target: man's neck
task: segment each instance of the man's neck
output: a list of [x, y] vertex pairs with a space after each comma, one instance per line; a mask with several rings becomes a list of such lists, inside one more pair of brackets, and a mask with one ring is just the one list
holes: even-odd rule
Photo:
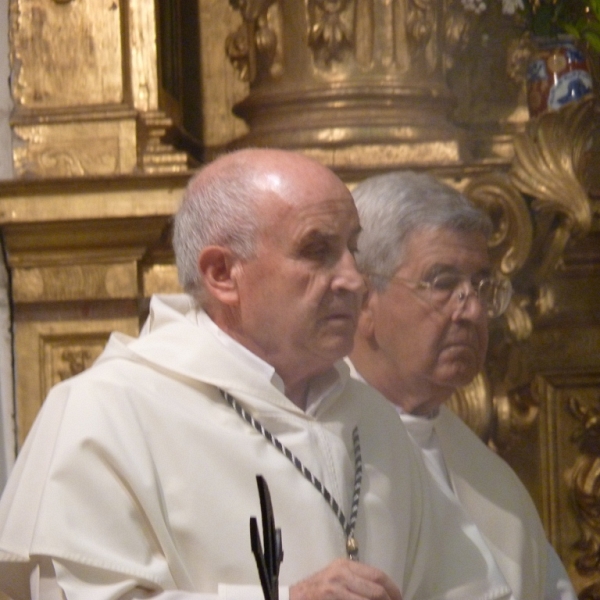
[[263, 349], [246, 336], [242, 335], [237, 327], [231, 325], [232, 320], [224, 318], [223, 312], [210, 314], [205, 310], [217, 328], [237, 344], [242, 347], [256, 358], [273, 368], [277, 376], [283, 382], [283, 394], [300, 409], [306, 411], [310, 401], [311, 383], [317, 378], [333, 370], [333, 363], [328, 369], [312, 370], [305, 370], [300, 373], [296, 370], [291, 371], [289, 361], [284, 361], [280, 364], [271, 356], [264, 353]]
[[426, 416], [437, 410], [451, 395], [447, 390], [440, 390], [429, 385], [420, 378], [402, 378], [392, 367], [379, 357], [354, 351], [350, 356], [353, 365], [358, 374], [370, 385], [376, 389], [393, 404], [398, 407], [404, 412], [419, 416]]
[[285, 396], [299, 408], [304, 411], [305, 411], [307, 407], [308, 395], [310, 387], [309, 382], [305, 380], [292, 386], [286, 385], [284, 379], [285, 389]]

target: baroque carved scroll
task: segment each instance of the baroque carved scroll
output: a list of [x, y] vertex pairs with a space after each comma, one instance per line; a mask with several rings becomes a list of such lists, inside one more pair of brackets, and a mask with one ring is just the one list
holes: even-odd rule
[[[478, 428], [491, 434], [486, 440], [493, 446], [501, 448], [511, 443], [516, 433], [530, 427], [538, 415], [539, 406], [523, 381], [523, 373], [516, 373], [506, 364], [505, 357], [510, 346], [517, 346], [528, 339], [534, 329], [534, 319], [552, 310], [552, 297], [546, 293], [544, 282], [560, 263], [569, 240], [585, 236], [590, 230], [592, 219], [592, 204], [584, 183], [584, 171], [592, 137], [598, 126], [592, 98], [565, 106], [560, 112], [546, 114], [529, 122], [526, 131], [515, 139], [515, 156], [508, 174], [485, 175], [474, 179], [465, 190], [467, 196], [490, 215], [495, 229], [489, 243], [492, 262], [498, 270], [512, 279], [515, 294], [501, 323], [491, 324], [492, 341], [486, 375], [490, 385], [484, 386], [476, 383], [457, 395], [469, 395], [470, 414], [465, 420], [479, 422], [488, 414], [491, 422]], [[465, 406], [465, 401], [454, 399], [454, 407]]]

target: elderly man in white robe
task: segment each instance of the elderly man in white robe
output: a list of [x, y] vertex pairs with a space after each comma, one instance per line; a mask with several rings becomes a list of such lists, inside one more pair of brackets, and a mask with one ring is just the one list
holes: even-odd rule
[[513, 600], [574, 600], [576, 596], [561, 561], [546, 540], [540, 519], [524, 486], [507, 464], [488, 448], [444, 404], [460, 386], [468, 384], [483, 367], [488, 341], [488, 319], [499, 316], [507, 308], [512, 292], [509, 281], [492, 272], [486, 243], [492, 227], [488, 217], [471, 205], [463, 195], [429, 175], [410, 172], [393, 172], [365, 180], [352, 191], [363, 229], [359, 242], [358, 264], [368, 281], [369, 293], [360, 317], [351, 360], [355, 376], [379, 390], [393, 405], [422, 452], [433, 481], [449, 500], [447, 519], [459, 523], [477, 546], [487, 566], [490, 598], [509, 598]]
[[250, 543], [249, 517], [261, 514], [255, 476], [262, 475], [270, 489], [276, 524], [282, 531], [284, 558], [275, 588], [281, 600], [423, 600], [476, 598], [485, 574], [468, 537], [435, 519], [443, 496], [430, 488], [424, 464], [390, 405], [375, 390], [351, 379], [342, 358], [350, 351], [365, 288], [354, 259], [361, 225], [348, 188], [329, 170], [306, 157], [283, 151], [249, 149], [225, 155], [201, 170], [190, 182], [175, 220], [174, 247], [184, 295], [154, 297], [139, 339], [115, 333], [91, 369], [56, 386], [49, 394], [19, 456], [0, 504], [0, 588], [16, 599], [119, 600], [259, 600], [263, 595]]

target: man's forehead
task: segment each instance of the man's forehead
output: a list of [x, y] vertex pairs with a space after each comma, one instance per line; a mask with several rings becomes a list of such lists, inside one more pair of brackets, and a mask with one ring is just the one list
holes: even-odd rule
[[332, 232], [347, 228], [349, 226], [353, 229], [360, 228], [358, 214], [352, 201], [342, 198], [338, 199], [327, 199], [320, 202], [309, 204], [304, 204], [297, 206], [293, 214], [293, 218], [299, 227], [315, 227]]
[[314, 189], [309, 189], [302, 193], [298, 190], [288, 190], [282, 194], [275, 192], [271, 189], [264, 195], [262, 205], [267, 212], [277, 215], [277, 218], [290, 218], [295, 220], [318, 219], [325, 221], [343, 218], [349, 218], [358, 220], [358, 214], [350, 194], [343, 185], [336, 189], [327, 191], [319, 188], [316, 182]]
[[461, 262], [466, 261], [476, 263], [483, 269], [489, 264], [489, 253], [486, 238], [483, 233], [476, 231], [462, 231], [449, 228], [438, 228], [434, 229], [422, 229], [414, 230], [408, 237], [404, 246], [404, 265], [413, 264], [421, 264], [424, 268], [436, 265], [452, 267]]

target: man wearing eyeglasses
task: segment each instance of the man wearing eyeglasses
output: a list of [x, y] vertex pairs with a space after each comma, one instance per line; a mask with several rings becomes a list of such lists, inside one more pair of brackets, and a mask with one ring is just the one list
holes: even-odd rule
[[440, 526], [456, 522], [471, 539], [487, 567], [487, 590], [482, 590], [481, 598], [497, 599], [562, 600], [577, 598], [563, 565], [547, 541], [534, 504], [516, 474], [444, 405], [456, 389], [471, 382], [483, 366], [488, 342], [488, 319], [503, 314], [513, 293], [509, 280], [493, 272], [486, 247], [492, 226], [487, 216], [473, 207], [463, 195], [426, 174], [397, 172], [366, 179], [353, 192], [363, 230], [360, 237], [357, 261], [370, 289], [360, 317], [351, 360], [356, 375], [376, 388], [393, 404], [416, 444], [421, 448], [434, 485], [440, 488], [449, 501], [439, 512]]

